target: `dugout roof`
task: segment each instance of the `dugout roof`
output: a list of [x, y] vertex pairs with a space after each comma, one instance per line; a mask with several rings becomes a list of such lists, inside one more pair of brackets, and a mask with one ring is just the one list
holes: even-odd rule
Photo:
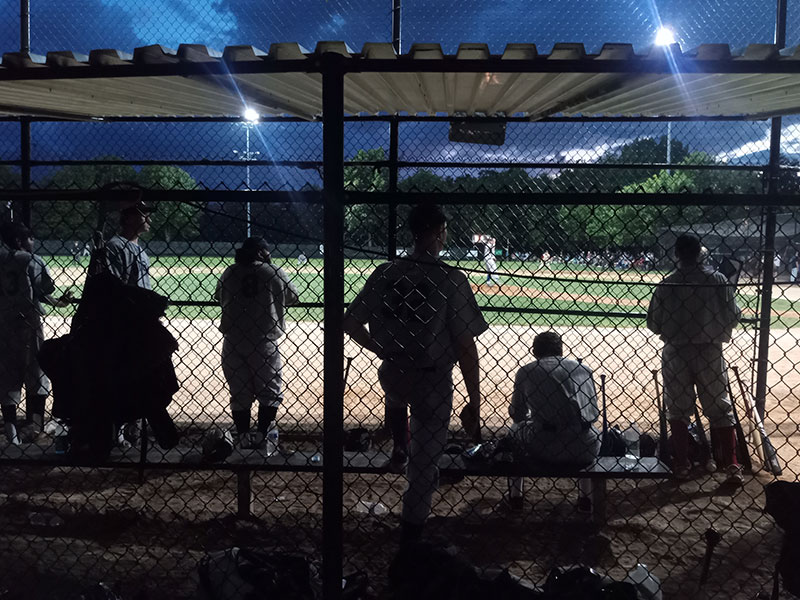
[[136, 48], [132, 55], [117, 50], [97, 49], [86, 56], [67, 51], [49, 52], [46, 57], [17, 53], [4, 53], [0, 70], [0, 115], [89, 119], [109, 117], [206, 117], [241, 116], [246, 106], [266, 115], [291, 115], [312, 120], [322, 113], [322, 73], [333, 65], [344, 72], [344, 108], [347, 115], [390, 114], [468, 116], [526, 116], [533, 120], [556, 115], [577, 116], [668, 116], [672, 117], [741, 116], [764, 117], [800, 113], [800, 47], [783, 50], [774, 45], [759, 44], [737, 51], [724, 44], [708, 44], [683, 53], [677, 45], [636, 54], [630, 44], [606, 44], [599, 54], [587, 54], [581, 44], [556, 44], [550, 54], [539, 54], [534, 44], [508, 44], [502, 54], [493, 55], [486, 44], [461, 44], [456, 55], [444, 55], [439, 44], [414, 44], [408, 53], [398, 56], [389, 43], [367, 43], [358, 54], [341, 42], [320, 42], [312, 53], [293, 43], [273, 43], [267, 53], [250, 46], [230, 46], [219, 52], [200, 45], [182, 45], [175, 51], [158, 45]]

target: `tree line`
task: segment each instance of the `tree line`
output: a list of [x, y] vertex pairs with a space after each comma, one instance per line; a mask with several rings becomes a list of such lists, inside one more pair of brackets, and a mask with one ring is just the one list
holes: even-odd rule
[[[679, 140], [671, 139], [671, 165], [666, 166], [667, 137], [641, 138], [628, 143], [591, 166], [534, 173], [521, 168], [493, 169], [489, 167], [473, 173], [448, 169], [418, 169], [398, 182], [399, 191], [426, 194], [439, 192], [508, 193], [512, 201], [507, 204], [485, 205], [479, 204], [448, 207], [450, 246], [471, 246], [471, 235], [479, 233], [495, 236], [499, 246], [532, 253], [557, 248], [565, 251], [610, 248], [644, 248], [652, 245], [660, 228], [703, 222], [714, 222], [747, 216], [749, 208], [716, 206], [710, 197], [708, 207], [639, 204], [599, 205], [525, 205], [513, 202], [514, 195], [527, 192], [585, 193], [598, 192], [626, 194], [649, 193], [707, 193], [762, 194], [765, 186], [758, 172], [712, 169], [721, 163], [705, 152], [693, 152]], [[155, 212], [149, 238], [168, 241], [214, 240], [237, 241], [245, 235], [245, 202], [237, 201], [204, 206], [174, 202]], [[135, 182], [147, 189], [197, 189], [199, 185], [187, 170], [168, 165], [149, 165], [138, 169], [128, 165], [104, 165], [88, 164], [58, 168], [36, 185], [43, 189], [91, 189], [116, 181]], [[276, 243], [314, 243], [322, 240], [323, 207], [312, 205], [251, 203], [252, 231]], [[53, 239], [89, 239], [97, 221], [97, 205], [91, 201], [35, 201], [32, 215], [37, 237]], [[345, 236], [348, 244], [360, 247], [385, 247], [387, 237], [388, 209], [387, 205], [348, 205], [345, 215]], [[388, 191], [389, 172], [387, 167], [348, 165], [344, 171], [345, 189], [359, 191]], [[377, 162], [387, 160], [384, 149], [359, 150], [351, 162]], [[0, 188], [19, 187], [19, 174], [11, 168], [0, 166]], [[781, 191], [796, 194], [800, 186], [793, 170], [781, 174]], [[412, 243], [403, 226], [408, 207], [398, 208], [398, 244], [403, 247]], [[682, 170], [673, 166], [701, 167]], [[119, 160], [114, 157], [98, 158], [102, 160]]]

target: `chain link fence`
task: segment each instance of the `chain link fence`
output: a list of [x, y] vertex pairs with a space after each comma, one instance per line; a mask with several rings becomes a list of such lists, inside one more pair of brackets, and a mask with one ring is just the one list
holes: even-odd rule
[[[450, 590], [469, 562], [496, 584], [498, 571], [543, 586], [555, 568], [580, 563], [621, 582], [641, 562], [658, 579], [665, 598], [752, 598], [771, 587], [782, 535], [764, 509], [763, 485], [776, 479], [754, 418], [760, 405], [783, 481], [797, 481], [798, 265], [800, 216], [794, 205], [771, 207], [764, 202], [769, 145], [769, 121], [580, 122], [507, 123], [503, 146], [449, 142], [448, 122], [399, 121], [397, 190], [428, 201], [441, 194], [471, 194], [474, 201], [446, 205], [449, 235], [441, 258], [462, 272], [489, 329], [477, 336], [485, 456], [475, 452], [457, 417], [469, 399], [461, 369], [455, 368], [453, 407], [425, 538], [457, 548], [457, 557], [419, 555], [442, 568], [429, 577]], [[33, 121], [31, 187], [42, 190], [92, 190], [116, 181], [135, 182], [159, 200], [143, 241], [154, 291], [170, 299], [162, 323], [179, 345], [171, 359], [179, 385], [167, 410], [181, 437], [174, 448], [161, 448], [152, 426], [121, 428], [105, 468], [72, 465], [62, 445], [66, 422], [55, 417], [52, 394], [47, 398], [43, 433], [3, 447], [0, 490], [3, 575], [0, 597], [77, 598], [99, 580], [123, 598], [195, 597], [226, 549], [252, 547], [312, 557], [305, 579], [318, 581], [322, 539], [324, 269], [323, 206], [301, 194], [322, 190], [322, 124], [280, 119], [252, 125], [225, 121], [72, 123]], [[728, 473], [706, 473], [700, 430], [711, 436], [708, 414], [691, 418], [696, 464], [688, 480], [677, 481], [652, 461], [610, 476], [592, 476], [589, 494], [572, 467], [528, 479], [522, 491], [499, 458], [512, 423], [509, 411], [518, 371], [534, 360], [531, 349], [536, 334], [555, 330], [563, 340], [564, 354], [592, 371], [599, 412], [621, 432], [635, 421], [645, 459], [664, 459], [662, 343], [645, 325], [655, 287], [672, 269], [676, 236], [687, 231], [700, 237], [706, 263], [738, 275], [735, 298], [742, 315], [724, 352], [730, 397], [740, 419], [745, 446], [736, 457], [753, 461], [741, 486], [721, 485]], [[213, 46], [291, 40], [312, 48], [319, 39], [344, 39], [353, 47], [391, 39], [391, 5], [360, 2], [297, 3], [273, 8], [241, 2], [196, 4], [181, 12], [169, 3], [141, 5], [100, 2], [31, 7], [33, 52], [198, 42]], [[578, 39], [593, 53], [623, 30], [639, 52], [649, 45], [660, 22], [671, 25], [684, 49], [706, 42], [771, 43], [774, 33], [774, 3], [763, 1], [740, 7], [719, 2], [671, 3], [657, 15], [638, 1], [601, 8], [578, 2], [545, 5], [403, 2], [403, 52], [416, 42], [439, 42], [449, 54], [463, 41], [486, 41], [498, 53], [507, 41], [535, 41], [543, 53], [559, 42]], [[420, 565], [395, 563], [408, 478], [390, 463], [404, 430], [389, 415], [377, 357], [348, 338], [345, 345], [344, 414], [347, 471], [343, 476], [344, 569], [352, 586], [364, 572], [370, 583], [363, 597], [423, 596], [410, 576]], [[230, 385], [224, 372], [217, 284], [248, 234], [267, 238], [272, 259], [297, 289], [298, 302], [286, 308], [286, 335], [279, 341], [284, 397], [277, 414], [277, 451], [268, 458], [270, 439], [245, 448], [231, 412]], [[51, 297], [82, 296], [101, 207], [88, 192], [85, 199], [35, 199], [30, 205], [36, 246], [55, 283]], [[406, 259], [415, 251], [408, 225], [410, 195], [399, 204], [350, 203], [345, 210], [344, 302], [350, 304], [394, 247]], [[352, 192], [393, 192], [389, 120], [351, 120], [345, 127], [345, 188]], [[0, 125], [0, 188], [21, 188], [20, 124], [6, 121]], [[797, 194], [796, 117], [783, 120], [779, 193]], [[45, 308], [42, 333], [50, 341], [69, 332], [76, 304]], [[127, 339], [109, 336], [105, 344], [72, 366], [90, 371], [125, 348]], [[4, 4], [7, 51], [18, 49], [17, 7]], [[204, 200], [204, 191], [292, 192], [296, 198], [233, 195]], [[228, 458], [210, 457], [225, 430], [234, 433]], [[705, 575], [704, 560], [711, 529], [722, 535]], [[797, 41], [796, 5], [790, 1], [787, 46]], [[24, 202], [4, 203], [3, 221], [23, 215]], [[119, 230], [116, 212], [101, 227], [107, 240]], [[676, 194], [705, 194], [703, 205], [685, 205]], [[575, 200], [555, 203], [534, 194], [575, 194]], [[585, 193], [619, 193], [619, 202], [595, 201]], [[17, 416], [22, 427], [29, 395], [24, 390]], [[158, 192], [197, 191], [180, 201]]]

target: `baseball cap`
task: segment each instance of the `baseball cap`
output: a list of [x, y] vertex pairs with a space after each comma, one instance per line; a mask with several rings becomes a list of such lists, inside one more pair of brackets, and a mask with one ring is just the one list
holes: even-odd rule
[[138, 212], [142, 214], [149, 214], [155, 212], [156, 208], [152, 206], [146, 204], [141, 200], [137, 200], [135, 201], [122, 203], [120, 207], [120, 213], [128, 213], [134, 211]]
[[26, 239], [33, 236], [33, 231], [23, 223], [18, 221], [11, 221], [9, 222], [4, 222], [0, 227], [0, 237], [4, 243], [10, 246], [14, 245], [17, 239]]
[[430, 230], [441, 226], [449, 220], [448, 216], [440, 206], [435, 204], [418, 204], [412, 208], [409, 214], [408, 221], [409, 228], [414, 236], [418, 236]]
[[269, 250], [269, 246], [264, 238], [259, 236], [254, 236], [246, 239], [242, 244], [241, 249], [247, 252], [254, 252], [260, 250]]

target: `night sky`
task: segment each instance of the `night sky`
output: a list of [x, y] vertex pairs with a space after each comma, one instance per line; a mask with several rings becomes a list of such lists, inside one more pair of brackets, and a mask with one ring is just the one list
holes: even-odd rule
[[[221, 50], [227, 45], [248, 44], [267, 51], [273, 42], [297, 42], [311, 51], [318, 40], [343, 40], [356, 52], [368, 41], [391, 41], [391, 0], [300, 0], [273, 2], [253, 0], [31, 0], [31, 44], [33, 53], [67, 49], [83, 53], [95, 48], [114, 48], [130, 52], [136, 47], [156, 43], [176, 49], [180, 43], [199, 43]], [[728, 43], [734, 50], [752, 43], [771, 43], [774, 33], [775, 1], [769, 0], [484, 0], [403, 0], [402, 51], [408, 51], [414, 42], [440, 42], [445, 52], [453, 53], [460, 42], [486, 42], [493, 53], [500, 53], [508, 42], [535, 43], [540, 53], [548, 53], [556, 42], [582, 42], [589, 52], [597, 52], [604, 42], [631, 42], [637, 52], [646, 52], [660, 24], [671, 26], [684, 51], [703, 43]], [[244, 151], [244, 128], [235, 124], [164, 125], [166, 124], [33, 124], [35, 160], [80, 159], [112, 154], [133, 160], [162, 159], [233, 159], [233, 149]], [[665, 124], [510, 125], [506, 145], [498, 148], [449, 143], [446, 125], [406, 125], [401, 131], [401, 158], [408, 160], [457, 160], [594, 161], [636, 137], [665, 135]], [[766, 161], [768, 122], [744, 123], [674, 124], [672, 135], [690, 146], [731, 162], [762, 164]], [[259, 158], [310, 160], [321, 158], [321, 127], [316, 124], [259, 125], [253, 133], [250, 151], [260, 152]], [[388, 125], [356, 124], [347, 127], [346, 155], [350, 157], [361, 148], [388, 147]], [[19, 50], [18, 0], [0, 0], [0, 36], [3, 52]], [[235, 185], [243, 179], [242, 168], [188, 168], [207, 185]], [[18, 159], [18, 125], [0, 122], [0, 160]], [[800, 119], [785, 119], [783, 151], [800, 155]], [[788, 46], [800, 43], [800, 0], [789, 0]], [[286, 181], [318, 180], [315, 173], [283, 173]], [[272, 178], [266, 168], [252, 168], [253, 180]]]

